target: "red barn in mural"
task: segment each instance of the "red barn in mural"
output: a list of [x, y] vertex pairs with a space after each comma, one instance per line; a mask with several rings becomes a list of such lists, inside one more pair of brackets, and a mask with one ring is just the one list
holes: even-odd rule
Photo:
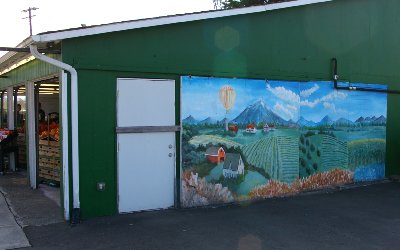
[[212, 163], [218, 164], [223, 161], [224, 161], [225, 157], [225, 152], [223, 148], [221, 147], [212, 146], [212, 147], [207, 148], [206, 153], [205, 151], [205, 156], [206, 156], [208, 161]]

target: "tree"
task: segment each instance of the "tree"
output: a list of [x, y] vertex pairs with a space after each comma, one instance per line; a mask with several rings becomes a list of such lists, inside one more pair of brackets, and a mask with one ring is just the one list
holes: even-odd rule
[[229, 9], [246, 7], [253, 6], [270, 4], [282, 2], [292, 1], [294, 0], [213, 0], [215, 9]]

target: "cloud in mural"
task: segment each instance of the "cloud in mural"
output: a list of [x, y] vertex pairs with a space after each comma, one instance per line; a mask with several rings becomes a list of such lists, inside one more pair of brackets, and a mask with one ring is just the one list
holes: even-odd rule
[[334, 91], [327, 95], [322, 97], [322, 98], [318, 99], [321, 101], [319, 102], [331, 101], [337, 99], [345, 99], [347, 96], [347, 94], [343, 92], [339, 92], [335, 90]]
[[274, 106], [273, 108], [276, 113], [282, 113], [290, 119], [292, 119], [297, 118], [298, 114], [297, 115], [298, 110], [296, 106], [290, 105], [282, 105], [282, 104], [277, 102]]
[[324, 108], [332, 111], [335, 113], [337, 113], [337, 112], [335, 104], [328, 102], [324, 102], [323, 104]]
[[268, 83], [266, 89], [280, 99], [284, 101], [285, 101], [296, 104], [300, 103], [300, 96], [295, 93], [292, 91], [280, 86], [278, 87], [271, 87], [270, 83], [269, 85]]
[[315, 83], [313, 87], [306, 90], [304, 90], [300, 92], [300, 96], [304, 98], [308, 98], [310, 96], [315, 92], [321, 88], [316, 84]]
[[325, 102], [327, 102], [338, 99], [344, 99], [347, 97], [347, 93], [339, 92], [335, 90], [330, 93], [326, 95], [311, 101], [307, 99], [301, 101], [300, 95], [302, 96], [311, 95], [317, 91], [321, 88], [316, 84], [311, 88], [303, 91], [301, 91], [299, 95], [292, 91], [285, 88], [281, 86], [277, 87], [273, 87], [269, 84], [267, 84], [266, 89], [277, 97], [281, 100], [288, 102], [294, 105], [301, 106], [305, 106], [311, 108], [313, 108], [319, 104]]
[[334, 113], [340, 114], [344, 114], [349, 113], [345, 110], [336, 108], [336, 105], [333, 103], [327, 102], [323, 102], [323, 104], [324, 108], [330, 110]]

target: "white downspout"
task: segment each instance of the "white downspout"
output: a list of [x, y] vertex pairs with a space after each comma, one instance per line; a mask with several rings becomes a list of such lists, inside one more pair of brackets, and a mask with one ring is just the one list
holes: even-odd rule
[[[72, 214], [71, 223], [78, 223], [80, 218], [79, 219], [80, 210], [79, 187], [79, 159], [78, 126], [78, 91], [77, 87], [78, 81], [77, 71], [70, 65], [66, 64], [62, 62], [46, 56], [38, 52], [36, 45], [30, 45], [30, 51], [32, 55], [36, 58], [40, 60], [48, 63], [65, 70], [71, 74], [71, 107], [72, 141], [72, 170], [73, 192], [73, 209]], [[63, 99], [67, 100], [67, 96], [62, 96]], [[63, 95], [65, 93], [63, 90]]]

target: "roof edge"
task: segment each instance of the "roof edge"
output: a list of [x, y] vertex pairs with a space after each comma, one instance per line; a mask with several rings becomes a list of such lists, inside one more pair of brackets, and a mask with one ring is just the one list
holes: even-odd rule
[[299, 0], [295, 1], [285, 2], [280, 3], [234, 9], [223, 10], [219, 11], [201, 12], [181, 15], [177, 16], [168, 16], [156, 18], [130, 21], [125, 22], [113, 23], [101, 25], [79, 29], [71, 30], [57, 31], [49, 33], [36, 35], [32, 36], [32, 40], [35, 42], [47, 42], [60, 40], [79, 37], [94, 35], [127, 30], [150, 27], [165, 25], [170, 24], [181, 23], [201, 20], [232, 16], [269, 11], [313, 4], [334, 1], [332, 0]]
[[[19, 52], [11, 51], [9, 52], [8, 52], [1, 57], [0, 58], [0, 65], [2, 64], [17, 54]], [[33, 43], [32, 37], [28, 37], [16, 46], [16, 48], [25, 48], [29, 46], [29, 45]]]

